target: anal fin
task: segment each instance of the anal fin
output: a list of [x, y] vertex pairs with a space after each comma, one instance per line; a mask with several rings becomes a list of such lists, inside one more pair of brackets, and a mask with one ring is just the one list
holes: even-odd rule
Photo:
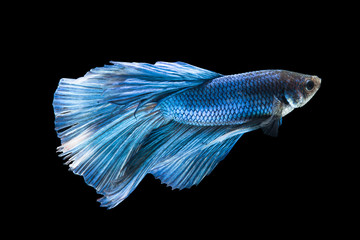
[[[242, 134], [232, 135], [228, 138], [221, 141], [213, 141], [232, 130], [229, 126], [211, 127], [199, 127], [186, 125], [172, 122], [160, 131], [167, 134], [153, 134], [154, 139], [150, 136], [149, 141], [155, 140], [155, 137], [163, 136], [160, 141], [166, 147], [161, 149], [165, 152], [154, 152], [158, 157], [159, 161], [151, 168], [149, 172], [166, 184], [174, 189], [179, 189], [190, 188], [191, 186], [199, 184], [206, 175], [210, 174], [220, 161], [225, 158]], [[169, 131], [169, 128], [176, 129], [176, 131]], [[151, 145], [155, 143], [153, 141]]]

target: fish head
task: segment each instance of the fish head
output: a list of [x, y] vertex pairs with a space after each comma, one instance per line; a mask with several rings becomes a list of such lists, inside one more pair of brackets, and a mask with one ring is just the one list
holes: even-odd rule
[[285, 71], [282, 77], [285, 82], [284, 96], [289, 105], [294, 108], [298, 108], [304, 106], [315, 94], [319, 90], [321, 83], [321, 79], [314, 75], [309, 75], [298, 73], [293, 72]]

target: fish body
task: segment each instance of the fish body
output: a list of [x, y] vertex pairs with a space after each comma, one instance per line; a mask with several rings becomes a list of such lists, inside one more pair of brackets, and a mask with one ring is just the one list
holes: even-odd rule
[[269, 71], [260, 71], [220, 77], [212, 80], [205, 84], [166, 98], [160, 105], [165, 114], [176, 121], [186, 124], [201, 126], [228, 125], [234, 125], [241, 124], [259, 118], [266, 118], [272, 116], [273, 110], [274, 98], [281, 99], [281, 86], [280, 75], [281, 71], [277, 70]]
[[[317, 77], [283, 70], [264, 70], [225, 76], [214, 79], [198, 87], [189, 89], [178, 94], [174, 94], [164, 99], [160, 104], [160, 106], [165, 116], [176, 121], [181, 123], [202, 126], [229, 125], [237, 125], [261, 119], [265, 120], [277, 113], [280, 118], [284, 116], [298, 106], [289, 104], [286, 93], [292, 91], [300, 81], [306, 82], [305, 78], [318, 82], [320, 81]], [[299, 105], [304, 103], [298, 103]]]
[[181, 62], [172, 63], [160, 62], [154, 64], [113, 62], [113, 65], [93, 69], [83, 77], [76, 79], [62, 79], [54, 96], [55, 127], [62, 144], [58, 149], [65, 158], [74, 173], [83, 176], [86, 182], [104, 196], [100, 201], [102, 206], [112, 208], [125, 199], [136, 187], [144, 176], [149, 172], [173, 188], [183, 189], [196, 185], [215, 168], [218, 162], [224, 159], [233, 146], [243, 134], [260, 128], [267, 134], [276, 136], [283, 117], [293, 110], [306, 104], [320, 87], [321, 81], [319, 77], [282, 70], [264, 70], [226, 76]]

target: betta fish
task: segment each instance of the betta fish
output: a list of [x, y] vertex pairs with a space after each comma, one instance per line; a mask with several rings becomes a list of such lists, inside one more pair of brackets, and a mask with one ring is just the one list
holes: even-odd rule
[[116, 206], [132, 193], [146, 174], [150, 173], [174, 189], [183, 189], [199, 184], [204, 177], [212, 172], [219, 162], [223, 160], [243, 134], [259, 129], [263, 130], [266, 135], [277, 136], [283, 117], [296, 108], [304, 106], [314, 95], [320, 87], [321, 81], [320, 77], [283, 70], [263, 70], [231, 75], [224, 75], [182, 62], [158, 62], [154, 64], [142, 63], [111, 62], [111, 64], [92, 69], [82, 77], [76, 79], [62, 78], [54, 95], [53, 104], [55, 116], [55, 129], [62, 145], [58, 147], [59, 156], [64, 158], [72, 172], [83, 177], [86, 183], [94, 188], [102, 197], [98, 200], [103, 207], [112, 208]]

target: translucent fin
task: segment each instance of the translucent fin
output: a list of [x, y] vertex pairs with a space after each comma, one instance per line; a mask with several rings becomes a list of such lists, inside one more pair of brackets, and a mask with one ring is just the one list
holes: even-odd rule
[[281, 126], [282, 118], [281, 118], [279, 119], [274, 120], [264, 127], [262, 129], [264, 133], [265, 134], [273, 137], [277, 137], [278, 135], [278, 131], [280, 124]]
[[[111, 80], [106, 83], [106, 88], [104, 93], [108, 101], [121, 105], [128, 106], [138, 102], [141, 98], [141, 105], [151, 102], [156, 102], [160, 99], [172, 93], [177, 92], [190, 87], [194, 87], [214, 78], [222, 76], [223, 75], [185, 63], [181, 62], [170, 63], [166, 62], [157, 62], [155, 65], [144, 63], [111, 62], [115, 65], [109, 65], [102, 68], [96, 68], [90, 71], [91, 74], [100, 74], [107, 77]], [[122, 94], [118, 94], [120, 90]]]
[[186, 125], [174, 122], [170, 123], [152, 132], [146, 140], [146, 144], [139, 152], [143, 152], [142, 156], [147, 156], [147, 159], [156, 159], [153, 164], [149, 172], [166, 184], [175, 188], [183, 189], [199, 183], [202, 179], [212, 171], [218, 163], [225, 157], [242, 134], [241, 133], [229, 135], [229, 138], [214, 142], [215, 139], [219, 139], [227, 133], [235, 129], [231, 126], [201, 127]]
[[[53, 105], [55, 114], [55, 129], [61, 141], [61, 146], [57, 149], [65, 159], [74, 173], [83, 176], [87, 184], [93, 187], [100, 193], [105, 195], [115, 189], [133, 190], [127, 183], [138, 180], [139, 173], [123, 169], [137, 152], [145, 138], [155, 129], [164, 124], [164, 120], [160, 112], [156, 107], [158, 101], [172, 93], [201, 84], [205, 81], [221, 75], [216, 73], [181, 62], [173, 63], [158, 62], [154, 65], [143, 63], [125, 63], [113, 62], [115, 64], [90, 70], [85, 76], [77, 79], [61, 79], [58, 87], [54, 95]], [[120, 203], [128, 194], [122, 194], [115, 202]], [[123, 183], [118, 179], [126, 179]]]
[[278, 135], [278, 130], [282, 123], [282, 119], [283, 103], [275, 97], [274, 99], [273, 106], [273, 112], [272, 116], [263, 122], [261, 127], [264, 133], [265, 134], [273, 137], [277, 137]]
[[103, 101], [102, 97], [102, 89], [90, 86], [92, 79], [80, 83], [76, 80], [68, 79], [62, 79], [56, 92], [54, 100], [55, 120], [55, 128], [61, 141], [61, 145], [58, 149], [60, 156], [64, 156], [72, 171], [76, 174], [83, 176], [87, 184], [93, 187], [101, 194], [111, 181], [121, 174], [121, 168], [129, 158], [135, 151], [138, 144], [150, 133], [152, 129], [161, 125], [163, 121], [159, 111], [152, 111], [156, 104], [149, 104], [145, 107], [140, 109], [137, 114], [137, 118], [134, 118], [135, 105], [124, 110], [119, 106]]
[[234, 129], [230, 126], [216, 127], [200, 127], [181, 124], [172, 121], [167, 124], [153, 131], [144, 141], [144, 143], [134, 156], [124, 165], [123, 170], [124, 174], [112, 183], [112, 187], [106, 191], [103, 198], [99, 199], [101, 206], [111, 208], [117, 205], [131, 193], [137, 186], [147, 173], [151, 173], [163, 182], [172, 187], [181, 189], [190, 187], [195, 184], [197, 184], [214, 169], [218, 162], [222, 160], [228, 153], [236, 142], [241, 136], [241, 134], [233, 134], [227, 139], [223, 139], [214, 143], [214, 139], [219, 139], [219, 137]]
[[205, 145], [190, 154], [186, 154], [182, 156], [179, 154], [169, 160], [154, 167], [151, 172], [155, 177], [160, 179], [161, 181], [174, 189], [180, 189], [189, 188], [194, 185], [198, 185], [204, 177], [210, 174], [220, 161], [224, 159], [238, 140], [242, 135], [241, 133], [240, 135], [234, 136], [216, 144]]

